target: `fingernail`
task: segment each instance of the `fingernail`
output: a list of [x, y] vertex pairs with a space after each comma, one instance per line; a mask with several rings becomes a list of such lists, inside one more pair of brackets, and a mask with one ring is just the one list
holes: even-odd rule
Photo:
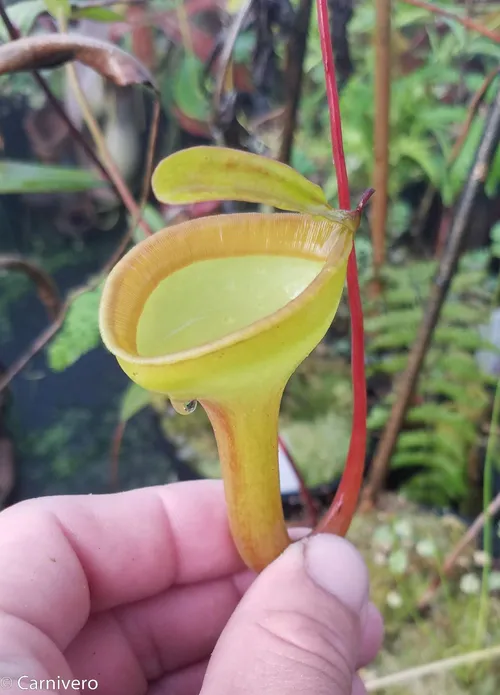
[[308, 574], [313, 581], [323, 589], [333, 595], [343, 604], [358, 615], [368, 602], [369, 588], [369, 580], [366, 566], [359, 552], [345, 539], [332, 535], [323, 534], [311, 537], [304, 541], [305, 567]]

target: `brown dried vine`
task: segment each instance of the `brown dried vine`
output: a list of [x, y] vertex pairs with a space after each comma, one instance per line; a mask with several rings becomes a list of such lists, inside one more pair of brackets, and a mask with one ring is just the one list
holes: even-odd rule
[[485, 525], [487, 517], [492, 517], [500, 512], [500, 492], [488, 506], [486, 511], [480, 513], [458, 542], [446, 557], [440, 572], [431, 581], [427, 589], [418, 603], [418, 608], [420, 612], [425, 612], [429, 607], [433, 599], [443, 580], [450, 576], [457, 562], [464, 551], [477, 537]]
[[476, 32], [492, 40], [497, 43], [500, 43], [500, 33], [495, 31], [491, 30], [466, 16], [461, 16], [442, 7], [439, 7], [423, 0], [399, 0], [405, 3], [428, 11], [439, 16], [456, 21], [466, 28]]
[[307, 48], [310, 20], [312, 12], [313, 0], [301, 0], [297, 12], [292, 32], [287, 49], [285, 69], [285, 81], [288, 93], [288, 98], [284, 116], [283, 134], [278, 159], [287, 165], [290, 161], [295, 134], [303, 80], [303, 66]]
[[49, 319], [55, 319], [59, 313], [61, 308], [61, 301], [58, 289], [54, 281], [50, 275], [38, 265], [26, 259], [19, 255], [11, 254], [2, 254], [0, 257], [0, 270], [20, 272], [24, 274], [35, 284], [40, 301], [45, 307], [48, 313]]
[[141, 209], [137, 206], [131, 193], [119, 173], [115, 169], [111, 171], [103, 164], [95, 151], [72, 122], [44, 79], [37, 70], [39, 68], [54, 67], [73, 60], [78, 60], [99, 72], [119, 86], [134, 84], [145, 84], [153, 88], [158, 102], [158, 94], [148, 71], [134, 58], [111, 44], [80, 36], [74, 37], [61, 34], [37, 37], [21, 37], [20, 33], [10, 20], [2, 0], [0, 0], [0, 17], [4, 23], [12, 41], [0, 47], [0, 74], [21, 71], [31, 71], [35, 79], [44, 92], [48, 101], [67, 126], [72, 137], [83, 149], [105, 178], [112, 186], [132, 216], [138, 218], [140, 226], [147, 235], [153, 232], [143, 217]]

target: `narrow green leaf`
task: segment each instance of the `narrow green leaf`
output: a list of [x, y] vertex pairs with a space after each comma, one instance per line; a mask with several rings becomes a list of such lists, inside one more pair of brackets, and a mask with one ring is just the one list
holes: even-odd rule
[[276, 207], [280, 209], [331, 217], [333, 212], [327, 201], [321, 188], [306, 179], [290, 167], [267, 157], [227, 148], [200, 146], [177, 152], [163, 160], [157, 167], [152, 177], [152, 188], [157, 198], [162, 202], [172, 204], [185, 204], [203, 201], [218, 200], [235, 200], [256, 203]]
[[[144, 208], [143, 213], [143, 218], [155, 233], [167, 226], [165, 220], [159, 211], [151, 204], [147, 204]], [[135, 243], [138, 243], [147, 237], [139, 223], [131, 235]], [[129, 215], [129, 223], [132, 221]]]
[[201, 86], [205, 70], [205, 66], [193, 53], [186, 53], [174, 75], [169, 75], [169, 80], [173, 79], [172, 98], [177, 108], [184, 114], [190, 118], [203, 122], [209, 122], [211, 108], [206, 94], [202, 91]]
[[77, 192], [96, 188], [106, 184], [89, 170], [54, 166], [11, 160], [1, 160], [0, 165], [0, 194], [54, 193], [61, 192]]
[[444, 167], [442, 161], [432, 151], [426, 141], [422, 139], [421, 141], [407, 137], [401, 137], [398, 141], [398, 152], [401, 157], [405, 157], [417, 164], [427, 176], [430, 182], [434, 185], [439, 188], [444, 174]]
[[77, 6], [72, 8], [71, 15], [71, 19], [85, 19], [104, 23], [111, 22], [120, 22], [124, 21], [123, 16], [108, 7], [79, 7]]
[[44, 0], [46, 8], [51, 15], [56, 19], [60, 17], [69, 17], [71, 13], [71, 6], [69, 0]]
[[124, 423], [131, 419], [135, 415], [146, 407], [151, 403], [152, 394], [134, 383], [130, 383], [122, 397], [120, 411], [120, 422]]

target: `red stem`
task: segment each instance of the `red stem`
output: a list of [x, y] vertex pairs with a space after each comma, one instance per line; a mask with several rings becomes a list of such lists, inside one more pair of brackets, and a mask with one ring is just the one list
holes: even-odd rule
[[339, 202], [341, 209], [350, 210], [350, 193], [344, 153], [340, 109], [336, 78], [336, 72], [333, 54], [332, 40], [330, 35], [328, 9], [326, 0], [317, 0], [317, 8], [320, 39], [324, 67], [327, 97], [330, 116], [330, 127], [333, 157], [338, 187]]
[[[348, 262], [347, 275], [348, 296], [351, 319], [351, 354], [353, 389], [353, 418], [350, 444], [343, 476], [334, 500], [329, 510], [315, 530], [317, 532], [328, 532], [343, 535], [347, 532], [356, 509], [363, 477], [366, 448], [366, 430], [367, 406], [365, 369], [363, 317], [355, 251], [353, 246]], [[318, 23], [325, 74], [326, 87], [330, 117], [330, 123], [333, 157], [336, 174], [340, 207], [347, 210], [351, 208], [349, 188], [343, 145], [341, 119], [331, 35], [330, 36], [327, 0], [317, 0]]]

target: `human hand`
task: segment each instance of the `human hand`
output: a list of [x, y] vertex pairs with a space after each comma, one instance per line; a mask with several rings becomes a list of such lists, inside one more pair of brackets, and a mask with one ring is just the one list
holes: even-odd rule
[[[10, 694], [29, 691], [99, 693], [103, 695], [276, 695], [359, 695], [364, 689], [354, 671], [373, 659], [381, 643], [382, 629], [380, 616], [368, 599], [368, 576], [361, 558], [349, 543], [336, 537], [320, 536], [294, 544], [257, 578], [244, 568], [229, 534], [222, 485], [218, 482], [201, 481], [144, 489], [110, 495], [39, 498], [13, 506], [0, 514], [0, 687]], [[50, 683], [40, 686], [40, 681], [55, 680], [55, 689]]]

